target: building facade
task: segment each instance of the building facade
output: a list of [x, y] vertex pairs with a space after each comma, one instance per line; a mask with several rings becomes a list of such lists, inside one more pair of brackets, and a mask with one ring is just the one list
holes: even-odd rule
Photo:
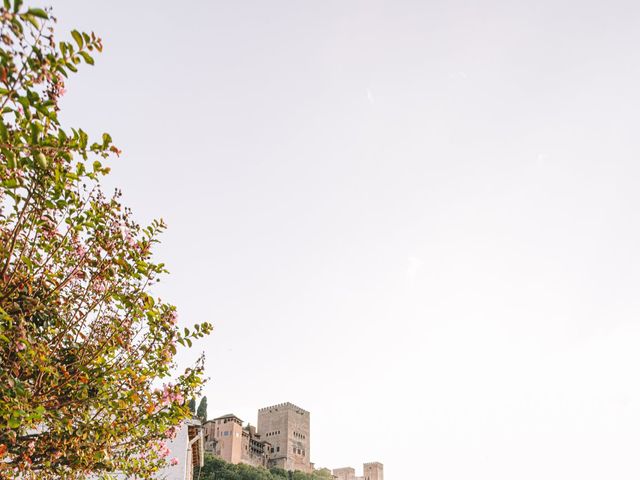
[[232, 413], [206, 422], [203, 428], [205, 450], [218, 456], [227, 462], [236, 464], [241, 463], [268, 468], [272, 448], [269, 442], [264, 441], [253, 426], [243, 426], [243, 421]]

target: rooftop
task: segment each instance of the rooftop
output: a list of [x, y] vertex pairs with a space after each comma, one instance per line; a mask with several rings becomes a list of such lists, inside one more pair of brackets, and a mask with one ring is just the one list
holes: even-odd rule
[[213, 419], [213, 420], [228, 419], [235, 419], [240, 421], [241, 423], [242, 421], [240, 418], [233, 414], [225, 414], [227, 415], [220, 416]]

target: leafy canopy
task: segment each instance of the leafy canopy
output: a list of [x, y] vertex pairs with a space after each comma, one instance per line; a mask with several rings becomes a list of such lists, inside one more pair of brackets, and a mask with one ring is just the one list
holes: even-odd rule
[[65, 93], [65, 78], [77, 72], [81, 63], [93, 65], [93, 55], [102, 50], [101, 40], [92, 33], [73, 31], [68, 41], [56, 41], [50, 11], [23, 7], [21, 1], [5, 1], [0, 10], [0, 478], [72, 479], [118, 471], [146, 479], [163, 465], [167, 451], [161, 442], [181, 420], [191, 415], [184, 399], [196, 396], [202, 383], [202, 361], [174, 377], [176, 345], [191, 346], [193, 340], [211, 332], [208, 322], [179, 330], [175, 307], [153, 296], [149, 291], [167, 269], [152, 258], [152, 249], [165, 225], [161, 220], [143, 228], [132, 219], [131, 212], [120, 203], [120, 191], [107, 197], [101, 188], [101, 179], [109, 173], [108, 160], [120, 154], [107, 133], [96, 141], [80, 128], [63, 128], [58, 118], [60, 97]]
[[289, 471], [279, 468], [274, 468], [268, 469], [242, 464], [232, 464], [225, 461], [220, 458], [210, 454], [206, 454], [203, 468], [199, 474], [201, 480], [330, 480], [333, 478], [329, 469], [321, 469], [315, 470], [311, 473], [306, 473], [299, 471]]

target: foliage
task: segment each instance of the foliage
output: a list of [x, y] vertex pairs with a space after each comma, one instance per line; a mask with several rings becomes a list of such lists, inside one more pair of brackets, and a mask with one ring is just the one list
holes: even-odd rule
[[199, 405], [197, 409], [197, 416], [203, 423], [206, 422], [207, 418], [207, 398], [205, 395], [200, 401]]
[[191, 346], [193, 340], [209, 333], [211, 327], [208, 323], [178, 330], [176, 308], [148, 293], [166, 268], [152, 259], [151, 250], [165, 224], [159, 220], [144, 228], [132, 221], [131, 212], [120, 203], [120, 191], [107, 197], [100, 188], [101, 178], [110, 172], [104, 161], [120, 153], [107, 133], [95, 142], [80, 128], [63, 129], [58, 118], [58, 102], [64, 91], [65, 77], [76, 72], [80, 63], [94, 64], [93, 54], [102, 50], [101, 40], [92, 33], [71, 32], [72, 41], [55, 41], [53, 33], [54, 20], [46, 10], [22, 8], [22, 0], [6, 1], [0, 9], [0, 478], [74, 479], [116, 471], [147, 479], [163, 464], [166, 451], [161, 442], [181, 420], [190, 416], [184, 400], [197, 394], [202, 382], [202, 359], [168, 383], [175, 369], [176, 343]]
[[196, 415], [196, 400], [195, 398], [191, 398], [188, 403], [188, 407], [191, 414], [194, 416]]
[[326, 469], [316, 470], [312, 473], [306, 473], [299, 471], [289, 471], [279, 468], [266, 469], [243, 464], [232, 464], [225, 461], [220, 458], [210, 454], [206, 454], [204, 465], [200, 474], [200, 480], [330, 480], [332, 477], [330, 472]]

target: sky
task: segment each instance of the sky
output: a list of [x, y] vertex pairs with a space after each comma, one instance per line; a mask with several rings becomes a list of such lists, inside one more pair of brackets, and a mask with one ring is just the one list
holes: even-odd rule
[[440, 480], [637, 479], [640, 474], [640, 347], [640, 137], [637, 133], [640, 99], [640, 4], [632, 1], [286, 0], [132, 1], [89, 2], [53, 0], [61, 37], [72, 28], [97, 31], [104, 39], [105, 52], [67, 84], [62, 120], [97, 135], [108, 130], [123, 153], [106, 185], [124, 189], [124, 200], [142, 223], [161, 216], [169, 227], [156, 254], [172, 271], [155, 292], [178, 306], [181, 324], [212, 321], [214, 333], [178, 358], [183, 368], [206, 352], [209, 417], [232, 412], [254, 425], [259, 407], [289, 401], [311, 412], [311, 457], [317, 466], [361, 468], [362, 462], [383, 461], [387, 480], [414, 478]]

